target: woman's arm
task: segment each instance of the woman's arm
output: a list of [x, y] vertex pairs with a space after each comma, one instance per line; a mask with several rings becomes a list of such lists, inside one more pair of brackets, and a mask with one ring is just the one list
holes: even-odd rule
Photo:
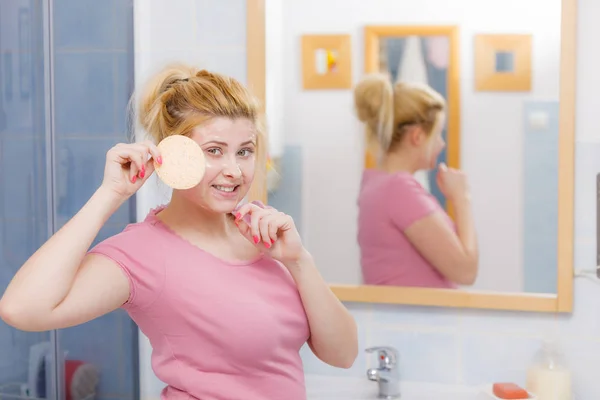
[[308, 344], [315, 355], [324, 362], [335, 367], [350, 368], [353, 364], [358, 354], [357, 326], [353, 317], [332, 292], [318, 271], [310, 254], [305, 250], [297, 261], [286, 262], [285, 266], [290, 272], [297, 285], [308, 318], [311, 334]]
[[417, 221], [408, 227], [404, 232], [407, 238], [423, 257], [429, 261], [439, 272], [452, 282], [463, 285], [470, 285], [475, 282], [478, 270], [478, 247], [474, 223], [469, 196], [458, 196], [453, 199], [455, 214], [456, 232], [448, 225], [446, 217], [442, 211], [434, 213]]
[[[238, 209], [236, 215], [236, 222], [242, 234], [262, 251], [266, 250], [273, 258], [281, 262], [291, 274], [299, 291], [308, 320], [311, 334], [308, 343], [315, 355], [324, 362], [335, 367], [349, 368], [353, 365], [358, 353], [357, 327], [353, 317], [335, 296], [317, 270], [312, 257], [303, 246], [299, 234], [291, 217], [270, 207], [266, 207], [261, 204], [248, 203]], [[250, 214], [250, 220], [243, 217]]]
[[27, 260], [14, 277], [0, 300], [0, 316], [6, 323], [21, 330], [42, 331], [67, 327], [83, 323], [120, 307], [129, 298], [129, 281], [116, 263], [105, 258], [86, 254], [93, 241], [106, 221], [129, 197], [137, 191], [154, 171], [153, 162], [149, 156], [160, 159], [160, 152], [151, 142], [131, 144], [118, 144], [107, 152], [107, 158], [102, 185], [75, 216]]
[[129, 284], [126, 277], [115, 263], [105, 258], [94, 256], [85, 257], [87, 251], [100, 229], [122, 202], [106, 191], [100, 188], [76, 215], [27, 260], [11, 281], [0, 301], [0, 317], [11, 326], [26, 331], [41, 331], [63, 328], [85, 322], [116, 309], [126, 301], [129, 295]]

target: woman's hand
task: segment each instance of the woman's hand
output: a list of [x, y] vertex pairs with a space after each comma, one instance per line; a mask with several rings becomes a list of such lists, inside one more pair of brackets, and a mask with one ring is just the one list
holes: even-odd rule
[[254, 203], [247, 203], [238, 209], [236, 215], [236, 223], [242, 234], [250, 241], [262, 251], [268, 252], [272, 258], [282, 263], [287, 266], [297, 262], [305, 252], [304, 248], [302, 244], [301, 239], [293, 220], [290, 216], [271, 207], [261, 207]]
[[140, 142], [142, 143], [126, 144], [121, 143], [116, 145], [107, 152], [103, 183], [101, 186], [113, 192], [122, 199], [127, 199], [137, 191], [154, 171], [153, 158], [160, 164], [162, 163], [161, 155], [159, 149], [151, 141]]
[[453, 168], [449, 168], [443, 163], [439, 165], [436, 180], [437, 178], [437, 185], [446, 198], [450, 200], [457, 200], [457, 199], [469, 196], [469, 188], [467, 178], [465, 173], [459, 170]]

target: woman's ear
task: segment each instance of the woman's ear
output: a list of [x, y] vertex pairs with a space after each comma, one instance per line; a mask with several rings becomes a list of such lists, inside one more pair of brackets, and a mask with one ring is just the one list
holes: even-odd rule
[[424, 133], [421, 127], [417, 125], [408, 128], [408, 130], [407, 135], [411, 145], [417, 147], [421, 145], [426, 138]]

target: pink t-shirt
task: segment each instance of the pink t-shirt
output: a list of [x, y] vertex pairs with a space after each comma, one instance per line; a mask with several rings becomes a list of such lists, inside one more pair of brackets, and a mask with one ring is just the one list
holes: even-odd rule
[[437, 269], [426, 260], [410, 242], [403, 232], [417, 221], [435, 212], [442, 212], [450, 225], [454, 228], [454, 224], [441, 207], [436, 198], [426, 191], [411, 173], [401, 172], [391, 174], [380, 170], [369, 169], [364, 171], [358, 202], [359, 211], [358, 226], [358, 243], [360, 248], [363, 279], [365, 284], [441, 288], [456, 288], [452, 283], [439, 273]]
[[90, 252], [107, 256], [118, 264], [128, 277], [130, 284], [130, 298], [123, 306], [152, 344], [152, 367], [157, 377], [168, 385], [162, 392], [162, 400], [187, 400], [195, 398], [203, 400], [268, 400], [273, 399], [306, 400], [303, 368], [299, 350], [308, 339], [310, 333], [306, 314], [293, 278], [281, 264], [265, 255], [249, 262], [232, 263], [222, 260], [204, 251], [178, 236], [156, 217], [162, 207], [150, 212], [145, 221], [130, 225], [122, 232], [98, 244]]

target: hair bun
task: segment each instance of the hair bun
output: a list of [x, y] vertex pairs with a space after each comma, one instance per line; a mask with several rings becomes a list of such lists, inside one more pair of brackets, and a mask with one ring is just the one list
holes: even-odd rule
[[367, 75], [355, 88], [354, 91], [354, 99], [356, 112], [359, 120], [364, 123], [370, 124], [377, 124], [380, 117], [380, 112], [388, 98], [392, 97], [393, 88], [389, 76], [381, 73]]

